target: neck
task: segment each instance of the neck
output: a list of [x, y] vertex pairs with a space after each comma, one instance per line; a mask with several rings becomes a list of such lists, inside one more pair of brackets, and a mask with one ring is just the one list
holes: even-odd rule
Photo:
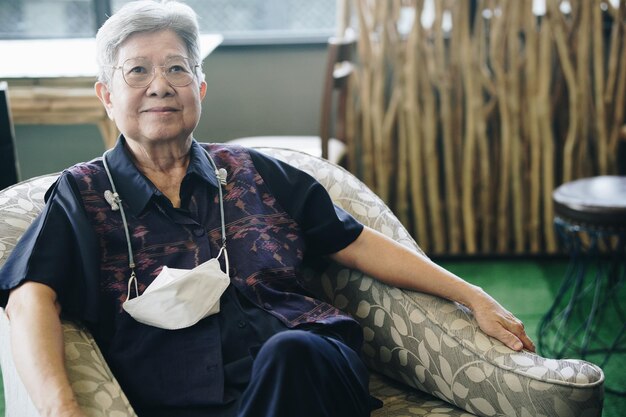
[[171, 202], [174, 207], [180, 207], [181, 202], [180, 197], [180, 189], [181, 183], [186, 173], [189, 162], [189, 157], [192, 141], [190, 136], [185, 142], [176, 141], [144, 144], [136, 141], [127, 139], [126, 143], [134, 162], [137, 167]]
[[192, 141], [191, 137], [183, 141], [172, 141], [152, 143], [141, 143], [131, 139], [126, 140], [127, 149], [129, 150], [135, 164], [140, 171], [149, 176], [150, 173], [158, 172], [167, 174], [173, 171], [186, 170], [189, 163], [189, 157]]

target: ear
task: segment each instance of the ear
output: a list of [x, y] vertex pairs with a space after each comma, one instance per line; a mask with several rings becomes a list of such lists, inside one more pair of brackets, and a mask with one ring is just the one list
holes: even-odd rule
[[99, 81], [94, 85], [96, 95], [100, 100], [104, 106], [108, 116], [113, 121], [113, 114], [112, 112], [113, 104], [110, 97], [111, 95], [110, 91], [107, 85]]
[[206, 81], [202, 81], [200, 84], [199, 89], [200, 87], [200, 100], [202, 101], [206, 95], [207, 85]]

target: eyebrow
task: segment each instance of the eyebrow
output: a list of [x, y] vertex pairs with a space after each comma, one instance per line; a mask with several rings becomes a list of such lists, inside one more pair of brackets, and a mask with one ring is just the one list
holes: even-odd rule
[[[170, 54], [165, 57], [165, 60], [167, 60], [175, 58], [179, 58], [190, 59], [189, 57], [183, 55], [175, 54]], [[125, 61], [132, 59], [141, 59], [150, 60], [145, 56], [137, 56], [133, 57], [130, 57], [125, 59]]]

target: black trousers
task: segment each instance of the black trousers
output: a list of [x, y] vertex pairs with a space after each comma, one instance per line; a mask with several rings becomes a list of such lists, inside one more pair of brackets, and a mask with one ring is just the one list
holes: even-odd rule
[[262, 346], [254, 360], [250, 381], [239, 402], [238, 417], [365, 417], [370, 415], [371, 410], [380, 407], [380, 402], [369, 395], [368, 384], [369, 374], [359, 355], [352, 349], [333, 337], [306, 330], [289, 330], [274, 335]]

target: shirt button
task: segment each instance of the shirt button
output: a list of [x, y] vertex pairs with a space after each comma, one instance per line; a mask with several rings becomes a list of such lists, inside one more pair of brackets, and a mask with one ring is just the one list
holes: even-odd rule
[[197, 237], [201, 237], [205, 235], [205, 230], [201, 228], [197, 228], [193, 230], [193, 234]]
[[237, 325], [238, 325], [239, 328], [243, 328], [246, 327], [247, 323], [245, 321], [241, 320], [239, 320]]

